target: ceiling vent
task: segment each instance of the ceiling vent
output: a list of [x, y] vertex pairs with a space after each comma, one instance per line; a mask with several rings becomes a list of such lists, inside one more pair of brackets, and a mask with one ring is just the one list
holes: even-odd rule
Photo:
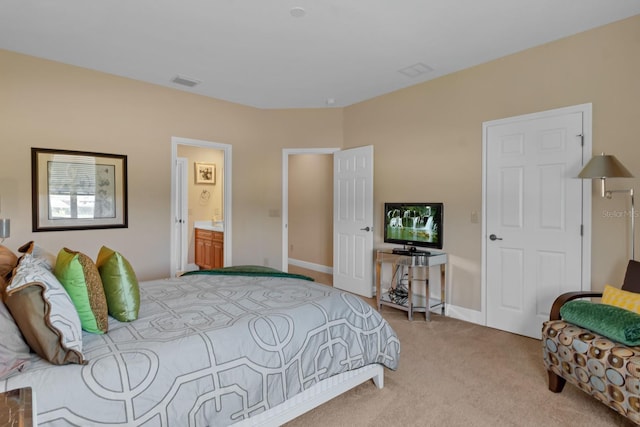
[[184, 76], [178, 75], [171, 80], [174, 83], [185, 86], [189, 87], [193, 87], [201, 83], [201, 81], [199, 80]]
[[423, 63], [416, 63], [416, 64], [409, 66], [397, 71], [408, 77], [413, 78], [417, 77], [421, 75], [429, 73], [433, 71], [433, 68]]
[[305, 16], [306, 15], [306, 11], [304, 8], [300, 7], [294, 7], [290, 9], [290, 15], [295, 18], [301, 18]]

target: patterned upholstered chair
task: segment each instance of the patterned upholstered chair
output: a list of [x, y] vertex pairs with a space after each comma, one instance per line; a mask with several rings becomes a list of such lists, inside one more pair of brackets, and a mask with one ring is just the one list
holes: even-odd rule
[[[543, 357], [545, 366], [548, 372], [548, 387], [552, 392], [559, 393], [568, 381], [636, 423], [640, 425], [640, 346], [627, 345], [580, 326], [568, 322], [561, 318], [561, 308], [567, 302], [581, 298], [602, 297], [602, 293], [594, 292], [569, 292], [558, 297], [553, 304], [549, 321], [544, 322], [542, 332]], [[631, 260], [628, 265], [622, 289], [631, 292], [640, 293], [640, 262]]]

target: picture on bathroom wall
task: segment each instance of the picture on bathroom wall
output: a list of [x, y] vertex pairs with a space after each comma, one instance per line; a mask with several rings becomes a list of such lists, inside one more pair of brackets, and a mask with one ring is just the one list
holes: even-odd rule
[[215, 184], [216, 175], [215, 164], [211, 163], [195, 162], [195, 184]]

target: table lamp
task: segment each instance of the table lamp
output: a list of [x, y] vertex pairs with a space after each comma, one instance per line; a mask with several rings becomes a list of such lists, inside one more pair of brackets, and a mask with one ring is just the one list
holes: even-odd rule
[[6, 238], [10, 237], [10, 219], [6, 218], [0, 218], [0, 242], [3, 242]]

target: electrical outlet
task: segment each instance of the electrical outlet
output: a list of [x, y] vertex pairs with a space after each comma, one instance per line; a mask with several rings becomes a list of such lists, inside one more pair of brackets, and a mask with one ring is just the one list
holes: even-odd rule
[[264, 266], [267, 267], [269, 266], [269, 262], [268, 258], [265, 257], [263, 261]]
[[470, 217], [471, 223], [477, 223], [479, 222], [479, 218], [478, 213], [477, 211], [472, 211], [471, 214], [471, 219]]

